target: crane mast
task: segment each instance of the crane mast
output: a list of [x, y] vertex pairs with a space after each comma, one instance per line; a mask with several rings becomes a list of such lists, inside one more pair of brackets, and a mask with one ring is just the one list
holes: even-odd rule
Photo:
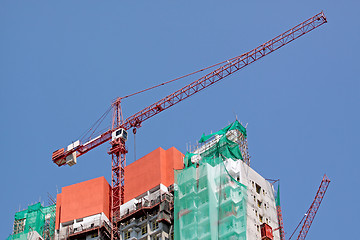
[[136, 131], [137, 128], [141, 127], [142, 122], [150, 118], [193, 95], [198, 92], [210, 86], [269, 54], [327, 22], [326, 18], [323, 12], [321, 12], [252, 50], [239, 56], [230, 59], [213, 71], [158, 101], [122, 121], [121, 98], [116, 99], [112, 106], [113, 108], [113, 115], [112, 128], [103, 133], [97, 137], [82, 144], [78, 141], [68, 146], [66, 152], [64, 148], [54, 151], [52, 157], [53, 162], [59, 166], [67, 164], [71, 166], [76, 163], [76, 158], [97, 147], [110, 140], [111, 148], [108, 153], [112, 156], [112, 182], [111, 205], [112, 239], [119, 239], [117, 224], [120, 217], [120, 205], [124, 203], [124, 170], [126, 162], [126, 156], [127, 150], [125, 144], [126, 138], [114, 138], [114, 132], [121, 130], [121, 134], [127, 135], [126, 131], [132, 128]]

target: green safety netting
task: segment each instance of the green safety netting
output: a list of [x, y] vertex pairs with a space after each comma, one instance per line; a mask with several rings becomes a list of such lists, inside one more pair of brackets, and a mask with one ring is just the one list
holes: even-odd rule
[[196, 155], [200, 155], [201, 159], [207, 159], [208, 162], [211, 162], [211, 159], [213, 159], [217, 158], [221, 156], [225, 158], [229, 158], [238, 160], [239, 159], [243, 160], [243, 159], [238, 143], [232, 141], [227, 138], [225, 134], [214, 144], [214, 145], [204, 152], [200, 154], [191, 153], [187, 152], [184, 157], [184, 165], [187, 167], [191, 165], [192, 165], [191, 158]]
[[[46, 238], [54, 236], [55, 218], [55, 213], [56, 205], [51, 205], [47, 207], [43, 207], [40, 202], [35, 204], [30, 206], [25, 210], [15, 213], [14, 228], [18, 229], [15, 234], [10, 235], [7, 239], [9, 240], [13, 239], [20, 240], [25, 240], [29, 238], [29, 233], [36, 232], [41, 236]], [[47, 216], [48, 221], [44, 221], [46, 216]]]
[[246, 225], [247, 187], [234, 179], [228, 172], [223, 160], [232, 161], [242, 159], [238, 144], [227, 139], [225, 133], [215, 145], [204, 152], [200, 154], [201, 158], [197, 165], [192, 165], [190, 159], [193, 154], [187, 154], [188, 160], [183, 160], [188, 162], [184, 169], [175, 171], [174, 221], [174, 235], [176, 240], [191, 240], [195, 239], [208, 240], [228, 239], [237, 240], [246, 240]]
[[27, 211], [28, 210], [23, 210], [25, 211], [22, 211], [15, 213], [15, 220], [17, 220], [25, 218]]
[[206, 142], [208, 140], [213, 136], [218, 135], [223, 135], [227, 132], [231, 130], [235, 130], [235, 129], [240, 131], [244, 136], [244, 137], [248, 137], [247, 136], [246, 128], [242, 126], [240, 122], [237, 119], [236, 121], [224, 128], [219, 131], [216, 132], [208, 135], [203, 134], [199, 142], [200, 143]]
[[211, 159], [215, 159], [221, 157], [226, 158], [224, 159], [230, 158], [236, 160], [243, 159], [241, 152], [237, 143], [230, 140], [225, 136], [227, 135], [223, 135], [214, 146], [213, 146], [204, 152], [200, 154], [201, 158], [202, 159], [206, 159], [211, 162]]
[[278, 188], [276, 198], [276, 206], [280, 206], [280, 183], [278, 183]]
[[191, 165], [192, 164], [191, 159], [193, 156], [197, 155], [199, 154], [191, 153], [187, 152], [184, 157], [184, 165], [187, 167]]

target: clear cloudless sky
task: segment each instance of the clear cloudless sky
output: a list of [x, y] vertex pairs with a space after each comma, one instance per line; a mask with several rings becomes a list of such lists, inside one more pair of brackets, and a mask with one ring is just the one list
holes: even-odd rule
[[[185, 153], [187, 145], [196, 143], [200, 136], [220, 129], [237, 118], [248, 126], [248, 141], [252, 167], [266, 178], [281, 179], [281, 195], [285, 229], [288, 238], [311, 204], [324, 173], [332, 180], [327, 193], [308, 235], [308, 239], [353, 239], [358, 225], [359, 174], [360, 96], [359, 72], [360, 38], [359, 1], [310, 0], [298, 1], [240, 1], [236, 0], [218, 1], [209, 0], [185, 1], [123, 1], [119, 0], [99, 1], [90, 0], [64, 1], [33, 1], [3, 0], [0, 4], [0, 133], [1, 170], [0, 179], [0, 238], [4, 239], [11, 233], [15, 212], [39, 201], [48, 203], [48, 193], [55, 197], [62, 187], [101, 176], [111, 181], [111, 161], [106, 152], [110, 145], [106, 143], [78, 159], [78, 165], [58, 168], [51, 160], [52, 152], [73, 142], [96, 121], [116, 97], [126, 95], [241, 54], [252, 49], [323, 10], [328, 18], [328, 23], [198, 94], [146, 121], [136, 134], [136, 158], [141, 157], [159, 147], [167, 149], [173, 146]], [[122, 101], [123, 112], [126, 117], [201, 76], [201, 74]], [[134, 162], [134, 138], [131, 131], [129, 135], [127, 162]]]

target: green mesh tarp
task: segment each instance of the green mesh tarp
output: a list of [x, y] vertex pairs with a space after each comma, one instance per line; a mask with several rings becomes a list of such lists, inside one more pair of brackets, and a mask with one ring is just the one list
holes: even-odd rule
[[37, 203], [28, 207], [28, 209], [15, 213], [15, 219], [14, 226], [16, 225], [18, 226], [23, 224], [23, 230], [15, 234], [9, 236], [8, 239], [25, 240], [28, 238], [29, 233], [36, 231], [40, 236], [44, 236], [45, 217], [48, 215], [49, 221], [53, 226], [47, 226], [48, 229], [50, 227], [51, 236], [55, 235], [54, 234], [55, 218], [55, 211], [56, 205], [52, 205], [47, 207], [42, 207], [41, 203]]
[[[207, 162], [211, 164], [212, 160], [215, 159], [219, 158], [220, 156], [227, 159], [230, 158], [236, 160], [243, 159], [241, 152], [237, 143], [232, 141], [227, 138], [225, 134], [214, 144], [214, 145], [204, 152], [200, 154], [201, 158], [202, 160], [206, 160]], [[185, 155], [184, 160], [184, 165], [187, 167], [191, 165], [192, 165], [191, 158], [192, 157], [199, 154], [191, 153], [187, 152]]]
[[29, 212], [27, 213], [40, 210], [43, 208], [40, 202], [35, 204], [34, 204], [30, 206], [29, 205], [27, 210]]
[[184, 157], [184, 165], [187, 167], [191, 165], [192, 165], [191, 158], [192, 157], [196, 155], [198, 154], [196, 154], [187, 152]]
[[[227, 139], [226, 135], [223, 135], [214, 146], [213, 146], [204, 152], [200, 154], [201, 158], [205, 159], [209, 162], [220, 157], [226, 158], [230, 158], [236, 160], [240, 159], [242, 160], [243, 158], [241, 152], [237, 143]], [[217, 164], [217, 162], [214, 163]]]
[[[223, 160], [232, 161], [236, 161], [242, 158], [238, 145], [226, 138], [226, 132], [222, 136], [217, 143], [204, 152], [200, 154], [201, 158], [196, 165], [191, 163], [191, 157], [195, 155], [192, 153], [186, 153], [184, 161], [185, 165], [184, 169], [175, 171], [174, 221], [174, 235], [176, 240], [223, 240], [227, 239], [234, 240], [246, 240], [246, 225], [247, 187], [235, 180], [228, 172]], [[232, 124], [228, 126], [226, 131], [231, 129]]]
[[246, 128], [242, 126], [240, 122], [237, 119], [236, 121], [224, 128], [217, 132], [207, 135], [203, 134], [199, 142], [200, 143], [206, 142], [208, 140], [213, 136], [218, 135], [223, 135], [227, 132], [231, 130], [235, 130], [235, 129], [240, 131], [244, 136], [244, 137], [248, 137], [247, 136]]
[[17, 220], [24, 219], [26, 215], [27, 211], [28, 210], [22, 210], [24, 211], [17, 212], [15, 215], [15, 220]]
[[[246, 212], [247, 188], [229, 175], [221, 157], [213, 159], [210, 164], [206, 161], [201, 161], [197, 167], [193, 165], [185, 169], [176, 171], [176, 183], [175, 198], [174, 203], [175, 207], [174, 214], [174, 221], [175, 239], [179, 240], [202, 239], [215, 239], [230, 239], [237, 240], [246, 239]], [[213, 164], [218, 161], [218, 164]]]

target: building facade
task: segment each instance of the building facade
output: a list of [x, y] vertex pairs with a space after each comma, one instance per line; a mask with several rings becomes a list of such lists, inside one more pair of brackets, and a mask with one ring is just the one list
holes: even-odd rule
[[[275, 200], [275, 192], [272, 184], [250, 167], [250, 158], [247, 151], [246, 130], [239, 122], [235, 122], [215, 133], [202, 137], [199, 146], [192, 152], [186, 154], [184, 160], [185, 168], [179, 171], [175, 180], [174, 217], [175, 239], [188, 240], [196, 239], [217, 240], [227, 239], [236, 240], [257, 240], [261, 239], [272, 240], [280, 240], [279, 225]], [[264, 237], [264, 226], [269, 234]]]
[[[121, 217], [118, 223], [121, 239], [155, 239], [159, 240], [170, 239], [172, 227], [173, 195], [174, 169], [179, 169], [183, 167], [183, 154], [173, 147], [167, 150], [159, 148], [125, 167], [125, 202], [121, 207]], [[94, 179], [62, 188], [62, 192], [57, 195], [56, 214], [55, 239], [59, 240], [72, 239], [82, 240], [111, 239], [110, 222], [110, 204], [111, 188], [104, 177]]]

